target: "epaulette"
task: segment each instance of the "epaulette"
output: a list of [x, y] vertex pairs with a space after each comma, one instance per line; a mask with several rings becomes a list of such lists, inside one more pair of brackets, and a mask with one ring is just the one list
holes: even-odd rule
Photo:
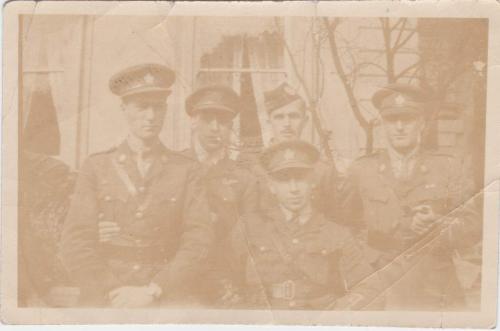
[[193, 156], [189, 153], [189, 149], [184, 150], [179, 152], [180, 151], [176, 151], [168, 149], [167, 150], [166, 154], [167, 152], [168, 157], [172, 159], [180, 162], [184, 162], [188, 161], [193, 162], [198, 162], [198, 160]]
[[119, 148], [116, 146], [114, 146], [110, 148], [102, 151], [92, 153], [88, 156], [91, 157], [101, 155], [108, 154], [113, 152], [117, 150]]
[[440, 156], [450, 158], [457, 158], [458, 156], [456, 152], [450, 150], [436, 149], [428, 149], [424, 152], [430, 155], [436, 156]]
[[361, 162], [368, 161], [375, 159], [378, 159], [379, 155], [380, 157], [381, 152], [382, 151], [378, 150], [367, 154], [365, 154], [354, 159], [353, 163], [357, 163]]

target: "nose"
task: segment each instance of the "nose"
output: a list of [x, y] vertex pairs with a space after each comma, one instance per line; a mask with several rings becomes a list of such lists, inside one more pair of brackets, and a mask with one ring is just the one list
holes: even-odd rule
[[149, 106], [144, 112], [146, 119], [152, 120], [153, 118], [154, 120], [155, 112], [153, 108], [154, 107]]
[[397, 120], [396, 123], [396, 127], [398, 130], [402, 130], [403, 128], [403, 121], [401, 120]]
[[218, 120], [217, 122], [217, 119], [214, 119], [210, 121], [209, 126], [213, 131], [215, 131], [219, 130], [219, 126], [220, 127]]
[[296, 192], [298, 188], [297, 182], [295, 178], [291, 178], [289, 181], [289, 187], [291, 192]]
[[291, 120], [289, 116], [285, 116], [284, 121], [284, 125], [288, 127], [291, 125]]

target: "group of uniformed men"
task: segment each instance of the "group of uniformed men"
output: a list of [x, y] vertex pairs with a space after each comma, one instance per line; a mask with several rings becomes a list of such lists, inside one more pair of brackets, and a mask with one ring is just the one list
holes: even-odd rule
[[159, 64], [142, 64], [121, 71], [110, 79], [110, 90], [121, 99], [121, 108], [129, 129], [129, 135], [119, 146], [90, 156], [82, 166], [62, 237], [60, 258], [81, 293], [79, 304], [83, 306], [132, 307], [197, 305], [205, 307], [304, 309], [450, 309], [464, 301], [452, 260], [454, 248], [478, 242], [480, 231], [474, 211], [463, 204], [467, 192], [459, 178], [460, 168], [456, 160], [447, 155], [422, 150], [421, 140], [426, 121], [427, 97], [424, 91], [410, 85], [392, 84], [374, 94], [373, 102], [380, 113], [388, 144], [385, 150], [363, 157], [354, 162], [345, 180], [340, 181], [333, 163], [321, 160], [319, 150], [299, 138], [308, 119], [305, 101], [286, 83], [265, 94], [265, 103], [273, 138], [270, 146], [262, 151], [259, 161], [250, 167], [243, 167], [229, 157], [228, 149], [234, 119], [241, 108], [241, 98], [230, 87], [209, 86], [193, 92], [185, 101], [185, 110], [192, 120], [192, 143], [189, 151], [173, 152], [161, 143], [159, 137], [167, 110], [167, 98], [175, 78], [173, 70]]

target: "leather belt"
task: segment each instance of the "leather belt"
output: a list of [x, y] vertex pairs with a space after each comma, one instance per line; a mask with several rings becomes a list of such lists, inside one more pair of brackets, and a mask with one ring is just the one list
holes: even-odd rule
[[312, 298], [322, 296], [330, 292], [330, 289], [323, 286], [312, 284], [310, 282], [299, 280], [300, 281], [287, 280], [280, 283], [275, 283], [268, 286], [268, 291], [271, 297], [277, 299], [292, 300], [298, 298]]
[[296, 284], [293, 280], [288, 280], [281, 283], [272, 284], [269, 288], [272, 297], [278, 299], [292, 300], [295, 298], [296, 292]]
[[101, 244], [100, 250], [106, 258], [127, 261], [140, 262], [144, 263], [161, 262], [165, 263], [167, 260], [167, 251], [165, 247], [160, 245], [140, 247], [128, 246], [121, 245]]

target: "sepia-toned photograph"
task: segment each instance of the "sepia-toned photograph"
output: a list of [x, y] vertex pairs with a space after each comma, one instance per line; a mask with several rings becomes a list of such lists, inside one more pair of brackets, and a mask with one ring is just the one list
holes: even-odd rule
[[474, 17], [465, 4], [451, 4], [461, 15], [432, 14], [432, 6], [421, 4], [422, 14], [398, 3], [324, 4], [324, 12], [303, 2], [265, 4], [226, 3], [199, 5], [145, 2], [108, 4], [95, 2], [41, 2], [35, 11], [33, 2], [11, 2], [5, 7], [2, 196], [2, 321], [17, 324], [78, 323], [196, 323], [362, 325], [494, 327], [497, 307], [498, 203], [499, 126], [498, 71], [500, 19], [498, 4], [478, 1]]

